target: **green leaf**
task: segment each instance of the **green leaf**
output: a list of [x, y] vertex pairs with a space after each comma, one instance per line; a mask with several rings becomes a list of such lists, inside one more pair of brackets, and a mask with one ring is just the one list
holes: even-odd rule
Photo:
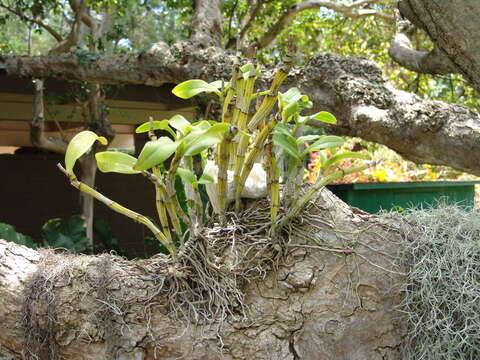
[[307, 147], [303, 153], [305, 155], [309, 153], [310, 152], [318, 151], [318, 150], [327, 148], [336, 147], [343, 145], [344, 141], [344, 139], [340, 137], [336, 136], [321, 136], [321, 138], [308, 147]]
[[287, 120], [296, 113], [300, 112], [299, 111], [299, 104], [295, 102], [296, 103], [291, 103], [287, 105], [283, 108], [282, 113], [281, 112], [282, 119]]
[[295, 114], [300, 112], [304, 109], [309, 108], [313, 105], [308, 96], [301, 94], [298, 88], [290, 88], [287, 92], [283, 93], [279, 93], [278, 97], [282, 111], [282, 117], [285, 121]]
[[328, 112], [324, 111], [323, 111], [310, 116], [309, 115], [309, 120], [311, 119], [318, 120], [325, 123], [331, 124], [335, 124], [338, 122], [337, 121], [334, 115]]
[[98, 135], [91, 131], [83, 131], [75, 135], [72, 139], [68, 145], [65, 156], [65, 164], [67, 173], [73, 175], [73, 168], [76, 162], [82, 155], [88, 151], [97, 139], [101, 144], [105, 145], [109, 144], [106, 138], [97, 136]]
[[213, 125], [217, 123], [216, 121], [201, 120], [192, 124], [193, 125], [192, 129], [193, 131], [200, 130], [207, 130]]
[[230, 125], [226, 123], [218, 123], [218, 124], [211, 126], [208, 130], [199, 132], [199, 134], [194, 137], [186, 144], [185, 151], [185, 156], [192, 156], [198, 154], [204, 150], [209, 147], [217, 144], [221, 141], [223, 137], [223, 133], [228, 129]]
[[113, 151], [106, 151], [95, 154], [96, 159], [99, 170], [103, 172], [112, 172], [126, 174], [137, 174], [141, 172], [133, 169], [133, 167], [137, 161], [135, 157], [121, 152]]
[[176, 150], [180, 144], [180, 142], [173, 142], [170, 138], [166, 137], [161, 137], [157, 140], [147, 142], [143, 148], [136, 163], [133, 167], [134, 170], [142, 171], [153, 167], [162, 163], [172, 155]]
[[302, 144], [306, 142], [310, 142], [311, 141], [316, 140], [322, 135], [305, 135], [307, 136], [302, 136], [297, 138], [297, 144]]
[[286, 135], [282, 133], [275, 133], [272, 138], [274, 144], [278, 146], [289, 154], [295, 159], [299, 162], [301, 160], [296, 141], [290, 134]]
[[165, 120], [159, 121], [156, 120], [151, 122], [146, 122], [142, 124], [136, 128], [136, 133], [143, 133], [147, 132], [151, 130], [165, 130], [169, 132], [175, 139], [176, 135], [175, 132], [170, 128], [169, 124], [169, 120]]
[[274, 133], [283, 134], [287, 136], [291, 136], [290, 131], [286, 125], [280, 123], [276, 125], [274, 129]]
[[322, 168], [326, 168], [341, 160], [348, 158], [353, 158], [366, 160], [370, 160], [370, 156], [369, 155], [355, 152], [345, 152], [343, 153], [342, 153], [332, 157], [326, 161], [322, 163]]
[[294, 87], [288, 90], [284, 93], [278, 92], [278, 97], [282, 106], [282, 108], [286, 106], [288, 104], [294, 103], [298, 101], [302, 98], [302, 94], [300, 92], [298, 88]]
[[222, 89], [222, 85], [224, 89], [225, 88], [230, 85], [228, 81], [219, 80], [215, 80], [217, 81], [210, 82], [212, 83], [208, 84], [217, 89]]
[[202, 175], [198, 181], [199, 184], [210, 184], [214, 183], [214, 178], [211, 176], [204, 173]]
[[197, 180], [195, 173], [193, 171], [183, 168], [178, 168], [177, 171], [178, 174], [181, 178], [183, 182], [188, 184], [193, 185]]
[[177, 85], [171, 92], [177, 96], [184, 99], [188, 99], [200, 93], [209, 93], [213, 92], [220, 96], [221, 94], [216, 87], [202, 80], [196, 79], [188, 80]]
[[176, 114], [178, 115], [174, 115], [169, 121], [169, 124], [174, 128], [178, 130], [184, 135], [186, 135], [191, 129], [191, 124], [186, 118], [181, 115]]

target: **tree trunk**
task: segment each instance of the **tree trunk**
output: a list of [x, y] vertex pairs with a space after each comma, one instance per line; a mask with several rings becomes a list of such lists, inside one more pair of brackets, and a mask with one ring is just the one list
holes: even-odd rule
[[[232, 237], [230, 232], [214, 227], [207, 230], [196, 246], [204, 252], [203, 258], [180, 260], [181, 266], [176, 267], [161, 254], [147, 260], [128, 261], [108, 254], [94, 256], [61, 254], [50, 250], [36, 251], [0, 240], [0, 320], [2, 327], [0, 334], [0, 357], [19, 359], [23, 353], [25, 358], [54, 359], [210, 359], [338, 359], [363, 360], [400, 359], [400, 346], [404, 329], [396, 308], [401, 299], [398, 289], [403, 280], [402, 270], [392, 263], [403, 240], [395, 229], [395, 225], [375, 216], [348, 207], [325, 189], [318, 200], [289, 227], [286, 242], [280, 246], [258, 231], [258, 225], [250, 224], [251, 207], [241, 228], [243, 233], [255, 228], [248, 239], [255, 242], [254, 255], [243, 270], [237, 267], [250, 244], [240, 242], [241, 232]], [[208, 302], [213, 295], [196, 280], [202, 276], [201, 271], [205, 271], [218, 282], [217, 289], [238, 287], [238, 296], [223, 313]], [[190, 290], [197, 300], [188, 306], [180, 302]], [[241, 280], [240, 272], [253, 274], [248, 283]], [[269, 261], [252, 264], [253, 259], [263, 256]], [[219, 241], [229, 245], [220, 249], [215, 245]], [[216, 236], [224, 236], [215, 242], [211, 240]], [[179, 287], [188, 283], [188, 289]], [[200, 260], [203, 264], [191, 265]]]
[[407, 18], [416, 26], [426, 31], [426, 32], [435, 44], [444, 54], [448, 56], [459, 72], [463, 74], [473, 87], [478, 91], [480, 90], [480, 33], [478, 30], [478, 19], [480, 15], [480, 2], [469, 0], [400, 0], [398, 3], [401, 13]]

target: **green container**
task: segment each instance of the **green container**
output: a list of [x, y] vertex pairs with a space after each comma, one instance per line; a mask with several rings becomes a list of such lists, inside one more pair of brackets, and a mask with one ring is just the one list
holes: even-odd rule
[[370, 213], [376, 213], [382, 210], [390, 210], [395, 207], [407, 208], [416, 207], [424, 207], [436, 206], [438, 200], [443, 199], [448, 203], [457, 203], [462, 206], [469, 208], [473, 208], [475, 203], [475, 190], [474, 185], [480, 183], [479, 181], [436, 181], [434, 182], [407, 182], [385, 183], [367, 183], [345, 184], [335, 184], [327, 186], [331, 191], [349, 205], [359, 208]]

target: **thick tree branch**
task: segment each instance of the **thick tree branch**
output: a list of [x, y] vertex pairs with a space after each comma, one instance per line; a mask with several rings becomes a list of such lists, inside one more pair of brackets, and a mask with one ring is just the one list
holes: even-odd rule
[[190, 29], [191, 33], [190, 40], [199, 46], [204, 48], [210, 46], [220, 46], [221, 42], [223, 29], [222, 28], [223, 17], [221, 12], [223, 5], [223, 0], [195, 0], [194, 3], [195, 11]]
[[398, 12], [397, 15], [397, 31], [394, 39], [389, 48], [389, 55], [400, 65], [408, 69], [419, 73], [430, 74], [441, 74], [456, 73], [458, 71], [455, 65], [440, 49], [436, 47], [431, 51], [420, 51], [414, 50], [411, 42], [408, 36], [407, 32], [411, 25], [409, 21], [400, 17]]
[[402, 0], [398, 2], [398, 6], [403, 16], [409, 20], [418, 28], [424, 30], [442, 53], [447, 55], [455, 65], [456, 71], [462, 73], [472, 86], [478, 91], [480, 91], [480, 34], [478, 30], [478, 23], [477, 19], [480, 18], [480, 2], [469, 0], [452, 0], [448, 1], [440, 0]]
[[363, 1], [356, 2], [349, 5], [340, 5], [336, 2], [330, 1], [308, 0], [296, 4], [282, 14], [278, 21], [257, 41], [250, 45], [246, 53], [249, 54], [251, 50], [255, 48], [260, 49], [264, 48], [269, 45], [294, 18], [297, 14], [303, 11], [308, 10], [324, 8], [334, 11], [352, 19], [356, 19], [374, 16], [388, 22], [394, 22], [394, 18], [391, 16], [378, 11], [374, 9], [365, 8], [361, 7], [373, 2], [371, 1], [367, 2]]
[[[326, 110], [336, 114], [339, 125], [328, 130], [331, 132], [358, 137], [385, 144], [413, 161], [447, 165], [468, 172], [480, 175], [480, 167], [476, 154], [480, 153], [480, 116], [464, 106], [420, 99], [413, 95], [395, 90], [386, 83], [378, 66], [367, 60], [329, 55], [320, 55], [303, 67], [293, 69], [284, 86], [298, 86], [317, 106], [315, 110]], [[11, 76], [36, 76], [111, 84], [127, 83], [159, 86], [165, 83], [178, 83], [188, 79], [197, 78], [211, 81], [221, 78], [229, 80], [233, 57], [217, 48], [210, 48], [199, 51], [197, 47], [184, 42], [171, 48], [171, 52], [165, 51], [162, 56], [146, 53], [135, 55], [102, 56], [91, 60], [86, 64], [80, 62], [76, 54], [65, 54], [47, 57], [0, 57], [0, 67], [4, 67]], [[266, 88], [266, 79], [271, 78], [271, 71], [265, 71], [262, 87]]]
[[74, 4], [74, 2], [70, 1], [71, 6], [75, 13], [75, 19], [71, 27], [70, 33], [66, 38], [62, 40], [57, 44], [49, 51], [49, 55], [61, 54], [69, 51], [73, 46], [77, 45], [80, 38], [81, 32], [81, 26], [83, 13], [86, 9], [85, 1], [83, 0], [78, 3], [79, 4]]
[[[391, 263], [402, 243], [401, 237], [387, 221], [354, 211], [327, 191], [321, 191], [318, 206], [312, 205], [307, 222], [290, 230], [289, 242], [284, 248], [276, 271], [272, 271], [266, 263], [264, 271], [247, 283], [240, 280], [243, 271], [255, 274], [258, 266], [252, 266], [262, 246], [270, 241], [253, 233], [248, 237], [255, 247], [255, 255], [249, 258], [246, 271], [238, 267], [249, 251], [239, 241], [239, 230], [232, 239], [223, 234], [228, 232], [220, 228], [206, 229], [197, 245], [203, 252], [191, 259], [191, 254], [181, 259], [181, 266], [175, 267], [173, 263], [160, 254], [147, 260], [130, 261], [108, 254], [97, 256], [74, 256], [47, 250], [38, 252], [0, 239], [0, 324], [0, 358], [9, 353], [11, 359], [42, 359], [97, 360], [172, 359], [253, 359], [258, 360], [321, 359], [377, 359], [381, 348], [384, 356], [390, 359], [399, 359], [399, 348], [402, 338], [402, 324], [396, 307], [402, 299], [394, 286], [404, 281], [401, 270]], [[235, 304], [231, 302], [232, 314], [221, 314], [209, 321], [195, 321], [195, 315], [202, 317], [215, 313], [221, 295], [212, 299], [199, 281], [202, 272], [195, 268], [205, 271], [219, 287], [237, 285], [240, 292]], [[236, 219], [243, 229], [259, 230], [259, 225]], [[245, 317], [236, 315], [240, 310], [239, 302], [250, 308]], [[188, 302], [206, 313], [189, 314]], [[218, 241], [229, 245], [219, 248]]]

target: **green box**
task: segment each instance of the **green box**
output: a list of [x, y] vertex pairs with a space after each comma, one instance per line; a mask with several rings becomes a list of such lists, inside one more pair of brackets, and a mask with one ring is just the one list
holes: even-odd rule
[[382, 210], [389, 210], [397, 206], [402, 208], [435, 206], [439, 200], [445, 198], [446, 203], [459, 203], [459, 205], [469, 208], [473, 208], [475, 204], [475, 184], [479, 184], [479, 181], [435, 181], [433, 182], [406, 182], [384, 183], [372, 183], [338, 184], [328, 185], [327, 188], [349, 205], [359, 208], [370, 213], [376, 213]]

